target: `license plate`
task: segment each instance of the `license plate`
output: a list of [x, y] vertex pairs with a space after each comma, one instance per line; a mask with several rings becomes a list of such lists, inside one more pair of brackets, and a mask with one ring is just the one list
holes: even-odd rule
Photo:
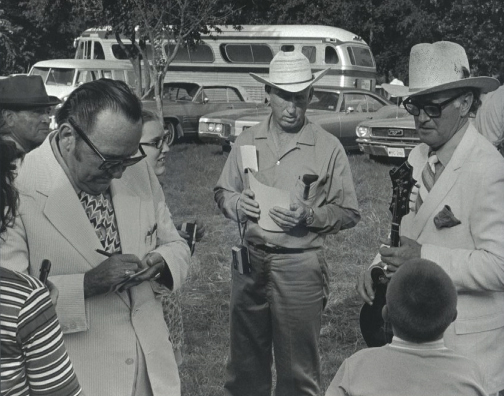
[[390, 157], [400, 157], [404, 158], [405, 156], [405, 152], [404, 148], [387, 148], [389, 158]]

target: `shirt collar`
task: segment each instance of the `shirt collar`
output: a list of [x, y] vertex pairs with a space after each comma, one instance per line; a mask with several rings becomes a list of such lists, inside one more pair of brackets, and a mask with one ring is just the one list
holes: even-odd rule
[[444, 339], [442, 338], [438, 340], [430, 342], [420, 343], [416, 343], [404, 340], [396, 336], [393, 336], [392, 342], [390, 345], [391, 347], [400, 349], [421, 350], [438, 350], [447, 349], [444, 343]]
[[436, 155], [440, 163], [445, 167], [446, 167], [463, 137], [469, 125], [468, 121], [452, 136], [453, 137], [436, 151]]
[[[296, 135], [296, 142], [299, 144], [311, 145], [311, 146], [315, 145], [315, 132], [313, 128], [312, 123], [305, 117], [304, 125], [301, 129]], [[255, 134], [254, 139], [267, 139], [270, 133], [269, 127], [271, 120], [272, 115], [270, 115], [261, 125], [259, 129]]]

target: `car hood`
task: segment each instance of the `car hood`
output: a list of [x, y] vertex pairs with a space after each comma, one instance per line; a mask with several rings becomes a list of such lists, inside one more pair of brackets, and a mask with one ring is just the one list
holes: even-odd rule
[[415, 124], [413, 116], [409, 116], [405, 117], [395, 118], [380, 119], [374, 120], [367, 120], [360, 123], [359, 126], [364, 126], [374, 128], [392, 128], [411, 129], [415, 129]]

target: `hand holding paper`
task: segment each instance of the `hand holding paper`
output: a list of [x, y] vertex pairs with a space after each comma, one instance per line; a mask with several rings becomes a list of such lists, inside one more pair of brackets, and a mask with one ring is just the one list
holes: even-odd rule
[[[255, 199], [255, 195], [253, 191], [249, 189], [245, 189], [241, 194], [238, 203], [238, 209], [247, 216], [256, 219], [260, 218], [260, 212], [261, 212], [259, 204]], [[242, 216], [240, 217], [243, 221]]]
[[308, 210], [306, 206], [299, 203], [290, 203], [290, 209], [286, 209], [276, 206], [269, 210], [269, 214], [271, 217], [280, 227], [289, 229], [295, 227], [301, 223], [305, 220], [308, 214]]

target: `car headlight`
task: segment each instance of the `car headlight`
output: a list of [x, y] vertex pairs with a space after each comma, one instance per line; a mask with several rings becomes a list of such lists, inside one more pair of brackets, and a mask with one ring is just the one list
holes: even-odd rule
[[371, 133], [371, 128], [364, 126], [357, 126], [356, 130], [356, 134], [357, 136], [362, 138], [365, 137], [370, 137]]
[[215, 131], [219, 133], [222, 132], [223, 127], [222, 124], [218, 124], [220, 123], [216, 124], [215, 125]]
[[208, 130], [209, 132], [213, 132], [215, 129], [215, 123], [209, 123], [208, 126]]

